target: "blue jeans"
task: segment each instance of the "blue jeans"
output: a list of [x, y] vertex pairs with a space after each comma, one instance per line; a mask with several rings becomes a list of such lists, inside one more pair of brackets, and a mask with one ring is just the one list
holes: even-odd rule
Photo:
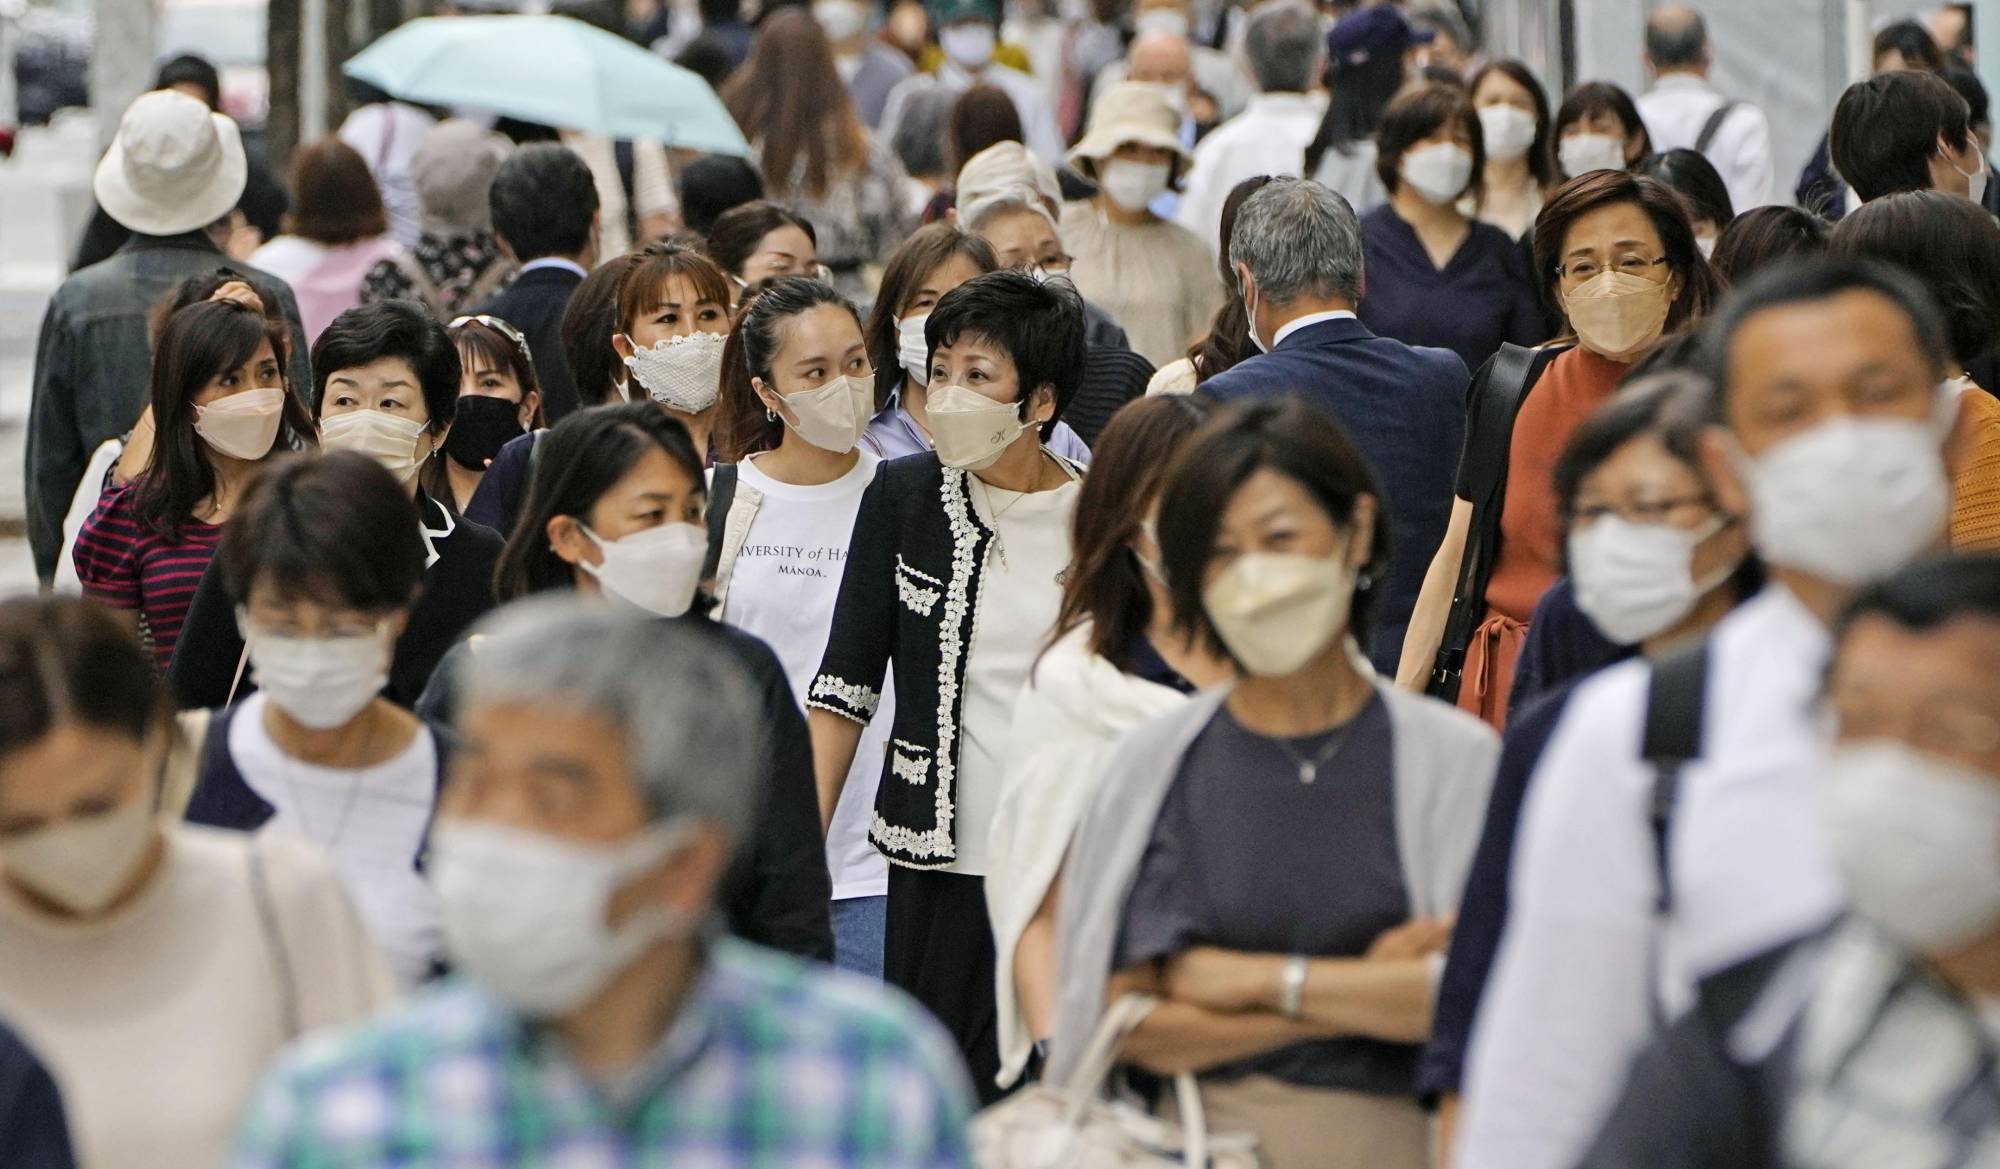
[[887, 900], [886, 894], [835, 900], [830, 904], [835, 948], [835, 964], [838, 968], [878, 979], [882, 978]]

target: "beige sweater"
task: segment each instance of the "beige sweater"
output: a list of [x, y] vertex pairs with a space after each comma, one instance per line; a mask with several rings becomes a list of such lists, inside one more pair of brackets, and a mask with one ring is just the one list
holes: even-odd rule
[[391, 998], [394, 985], [325, 858], [305, 842], [175, 825], [165, 828], [169, 848], [150, 888], [109, 920], [81, 924], [50, 919], [0, 883], [0, 1015], [22, 1032], [49, 1065], [62, 1090], [81, 1169], [212, 1169], [223, 1164], [249, 1093], [269, 1059], [288, 1041], [276, 952], [263, 927], [249, 876], [248, 850], [257, 839], [303, 1031], [345, 1024], [367, 1017]]

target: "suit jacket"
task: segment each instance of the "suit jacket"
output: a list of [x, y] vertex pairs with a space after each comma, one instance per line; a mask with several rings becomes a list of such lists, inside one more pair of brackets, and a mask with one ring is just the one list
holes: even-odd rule
[[566, 268], [548, 267], [522, 272], [507, 290], [476, 312], [499, 317], [516, 327], [527, 339], [540, 386], [545, 417], [550, 427], [580, 407], [580, 399], [561, 343], [560, 326], [569, 298], [583, 278]]
[[1368, 650], [1378, 669], [1394, 676], [1403, 639], [1428, 566], [1443, 539], [1452, 505], [1455, 476], [1463, 442], [1469, 373], [1463, 361], [1451, 350], [1414, 347], [1375, 335], [1357, 320], [1337, 317], [1289, 334], [1273, 351], [1252, 358], [1208, 380], [1198, 389], [1219, 401], [1266, 400], [1296, 394], [1333, 418], [1369, 461], [1386, 498], [1382, 502], [1390, 527], [1391, 564], [1388, 580], [1375, 582], [1375, 613]]

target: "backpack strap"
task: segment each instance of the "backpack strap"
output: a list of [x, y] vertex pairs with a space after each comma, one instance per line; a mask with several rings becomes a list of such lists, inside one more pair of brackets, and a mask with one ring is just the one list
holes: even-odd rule
[[708, 493], [706, 520], [708, 535], [708, 548], [702, 574], [702, 580], [713, 580], [720, 566], [728, 515], [732, 507], [738, 481], [738, 466], [732, 463], [716, 463]]
[[1726, 100], [1707, 117], [1697, 136], [1693, 148], [1697, 152], [1705, 155], [1727, 118], [1741, 104], [1732, 100]]
[[1676, 648], [1654, 661], [1647, 699], [1641, 755], [1655, 773], [1648, 813], [1659, 887], [1656, 910], [1663, 917], [1671, 914], [1674, 902], [1670, 853], [1672, 825], [1679, 794], [1681, 772], [1687, 763], [1701, 756], [1705, 718], [1705, 691], [1709, 661], [1709, 646], [1706, 638], [1694, 644]]

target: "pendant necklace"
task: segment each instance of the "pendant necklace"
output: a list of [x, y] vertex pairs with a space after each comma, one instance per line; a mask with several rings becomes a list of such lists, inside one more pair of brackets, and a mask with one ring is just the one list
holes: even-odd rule
[[1352, 735], [1355, 724], [1359, 721], [1359, 713], [1333, 736], [1333, 740], [1309, 758], [1293, 747], [1290, 741], [1282, 737], [1276, 737], [1272, 739], [1297, 766], [1297, 776], [1301, 785], [1311, 786], [1316, 781], [1320, 768], [1331, 762], [1338, 755]]

